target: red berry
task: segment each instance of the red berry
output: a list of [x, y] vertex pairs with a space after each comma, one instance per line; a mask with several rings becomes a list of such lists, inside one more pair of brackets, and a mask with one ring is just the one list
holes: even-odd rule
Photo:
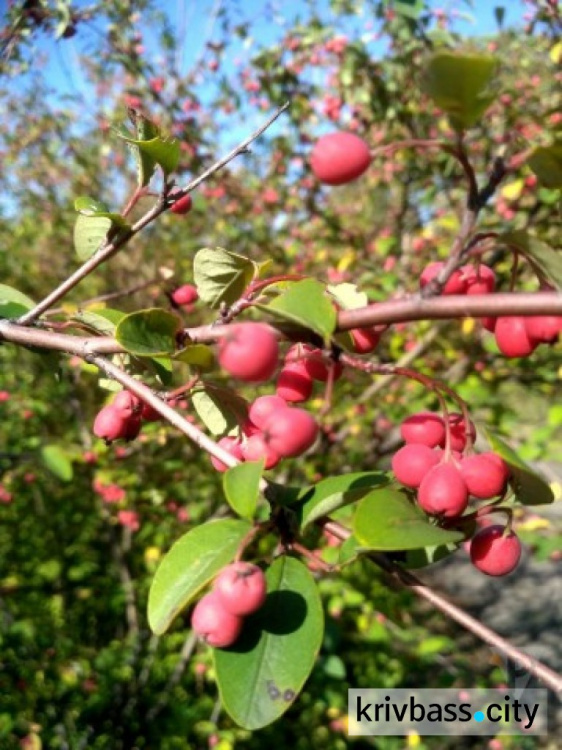
[[189, 284], [185, 284], [177, 288], [171, 293], [170, 297], [173, 304], [179, 307], [186, 305], [191, 305], [199, 299], [197, 288], [193, 285]]
[[443, 419], [440, 415], [429, 412], [422, 412], [409, 416], [403, 421], [400, 429], [402, 438], [408, 443], [413, 443], [422, 444], [432, 448], [444, 444], [445, 434], [445, 427]]
[[283, 398], [276, 395], [267, 395], [256, 398], [250, 406], [248, 414], [250, 420], [258, 429], [263, 429], [266, 421], [274, 412], [287, 407], [287, 403]]
[[316, 178], [327, 185], [341, 185], [352, 181], [364, 173], [371, 163], [371, 156], [369, 148], [363, 139], [354, 134], [345, 132], [336, 132], [320, 137], [313, 148], [310, 158], [310, 166]]
[[555, 343], [559, 335], [562, 330], [562, 317], [552, 316], [532, 316], [525, 319], [525, 328], [530, 341], [534, 343]]
[[124, 438], [127, 442], [136, 439], [141, 431], [142, 422], [140, 414], [133, 414], [126, 419]]
[[[227, 436], [222, 438], [218, 441], [218, 445], [220, 446], [238, 460], [243, 460], [243, 457], [241, 447], [241, 443], [239, 439], [234, 437]], [[210, 456], [211, 462], [214, 468], [221, 472], [225, 472], [229, 467], [217, 458], [213, 456]]]
[[488, 316], [481, 318], [481, 322], [484, 328], [489, 331], [493, 333], [495, 329], [497, 318], [495, 317]]
[[126, 390], [124, 390], [117, 393], [114, 398], [111, 405], [125, 417], [127, 417], [139, 412], [141, 404], [141, 400], [137, 396]]
[[495, 290], [496, 278], [494, 271], [488, 266], [480, 264], [477, 269], [470, 265], [461, 267], [461, 270], [467, 282], [466, 295], [489, 294]]
[[473, 565], [481, 571], [492, 576], [502, 576], [511, 572], [517, 567], [521, 554], [521, 542], [515, 533], [511, 531], [505, 535], [505, 528], [500, 525], [491, 525], [480, 530], [473, 538], [470, 545], [470, 555]]
[[507, 317], [498, 317], [496, 321], [494, 332], [497, 345], [501, 352], [507, 357], [524, 357], [530, 355], [537, 346], [537, 342], [531, 340], [527, 332], [526, 325], [526, 318], [518, 316], [511, 316]]
[[510, 474], [508, 466], [499, 455], [490, 452], [466, 457], [460, 461], [460, 472], [467, 486], [470, 495], [480, 499], [489, 499], [502, 494]]
[[284, 366], [279, 374], [277, 382], [276, 391], [278, 396], [288, 402], [302, 402], [308, 400], [312, 394], [313, 386], [313, 381], [304, 362], [302, 361], [297, 361]]
[[404, 446], [395, 453], [392, 459], [392, 469], [398, 481], [407, 486], [413, 488], [418, 488], [421, 482], [430, 469], [441, 461], [441, 451], [436, 451], [426, 445], [420, 444], [410, 444]]
[[359, 354], [365, 354], [370, 353], [375, 350], [380, 340], [381, 332], [373, 328], [369, 328], [365, 329], [354, 329], [349, 332], [352, 338], [355, 352]]
[[[449, 413], [450, 444], [452, 451], [463, 451], [467, 443], [467, 436], [466, 425], [463, 414], [458, 413]], [[472, 421], [469, 420], [469, 435], [472, 443], [476, 437], [476, 429]], [[445, 440], [442, 441], [441, 446], [442, 448], [445, 444]]]
[[[461, 270], [455, 270], [449, 278], [442, 290], [442, 294], [446, 295], [457, 294], [465, 294], [468, 284]], [[420, 281], [420, 286], [422, 289], [430, 283], [439, 273], [446, 263], [440, 261], [429, 263], [421, 274]]]
[[143, 420], [152, 422], [161, 420], [162, 416], [151, 406], [147, 403], [143, 403], [141, 414]]
[[268, 380], [273, 374], [277, 366], [278, 350], [277, 338], [269, 327], [261, 323], [241, 323], [230, 326], [227, 332], [220, 340], [218, 346], [218, 359], [220, 364], [230, 375], [246, 382], [258, 383]]
[[318, 433], [318, 426], [313, 416], [305, 410], [298, 408], [288, 408], [283, 410], [276, 411], [267, 422], [264, 431], [264, 437], [271, 449], [281, 457], [294, 457], [302, 454], [314, 444]]
[[109, 443], [115, 440], [125, 437], [127, 426], [127, 417], [125, 416], [111, 404], [103, 407], [97, 415], [93, 427], [93, 434]]
[[192, 613], [191, 624], [194, 631], [209, 645], [214, 647], [223, 648], [230, 646], [239, 638], [243, 622], [242, 618], [226, 610], [220, 597], [213, 591], [204, 596], [196, 605]]
[[260, 609], [265, 602], [267, 593], [267, 585], [264, 573], [258, 566], [245, 562], [235, 562], [223, 569], [216, 578], [212, 588], [220, 599], [225, 609], [232, 614], [240, 616], [246, 616]]
[[247, 461], [257, 461], [263, 459], [265, 460], [265, 469], [269, 469], [274, 467], [280, 462], [280, 457], [271, 447], [262, 434], [256, 433], [247, 439], [241, 446], [242, 458]]
[[[183, 215], [188, 214], [192, 207], [192, 199], [191, 194], [186, 194], [176, 200], [170, 207], [170, 211], [178, 215]], [[174, 197], [172, 196], [179, 191], [177, 189], [170, 192], [170, 197]]]
[[420, 506], [428, 514], [444, 516], [448, 518], [453, 518], [462, 514], [468, 503], [468, 489], [458, 469], [451, 463], [441, 463], [431, 469], [423, 479], [420, 485], [417, 498]]

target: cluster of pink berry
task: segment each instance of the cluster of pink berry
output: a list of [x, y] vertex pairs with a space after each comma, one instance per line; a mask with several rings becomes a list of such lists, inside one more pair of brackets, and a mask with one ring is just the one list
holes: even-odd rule
[[220, 648], [225, 648], [233, 644], [240, 635], [245, 617], [259, 610], [265, 602], [267, 593], [266, 579], [262, 570], [256, 565], [245, 562], [235, 562], [224, 568], [215, 579], [212, 590], [201, 598], [193, 610], [191, 621], [192, 628], [209, 646]]
[[94, 434], [109, 444], [116, 440], [121, 439], [129, 441], [133, 440], [139, 435], [143, 421], [158, 421], [161, 417], [154, 409], [126, 389], [117, 393], [111, 403], [103, 407], [98, 413], [95, 419], [93, 429]]
[[[441, 415], [429, 412], [420, 412], [407, 418], [401, 425], [401, 434], [406, 444], [395, 453], [392, 459], [392, 469], [398, 481], [409, 488], [417, 490], [417, 503], [428, 514], [448, 519], [458, 518], [466, 510], [471, 496], [479, 500], [488, 500], [502, 495], [510, 475], [509, 467], [499, 455], [493, 452], [479, 454], [463, 455], [469, 438], [471, 445], [476, 436], [474, 424], [458, 413], [449, 413], [447, 423]], [[503, 565], [497, 562], [497, 553], [492, 555], [495, 565], [489, 566], [489, 553], [482, 554], [488, 543], [496, 550], [509, 539], [509, 544], [520, 544], [512, 532], [506, 537], [497, 534], [497, 529], [504, 529], [496, 526], [483, 529], [473, 538], [471, 546], [471, 559], [476, 567], [490, 575], [502, 575], [511, 571], [517, 563], [513, 556], [502, 555]], [[445, 451], [448, 433], [450, 452]]]
[[[494, 334], [498, 348], [506, 357], [524, 357], [530, 355], [540, 343], [554, 344], [562, 330], [562, 318], [558, 316], [534, 316], [530, 317], [514, 316], [484, 317], [481, 322], [485, 328]], [[444, 295], [459, 294], [491, 294], [495, 291], [496, 279], [494, 271], [483, 263], [476, 268], [471, 265], [465, 265], [455, 271], [447, 281], [442, 291]], [[424, 270], [420, 278], [420, 285], [422, 289], [435, 278], [444, 266], [444, 262], [432, 262]]]

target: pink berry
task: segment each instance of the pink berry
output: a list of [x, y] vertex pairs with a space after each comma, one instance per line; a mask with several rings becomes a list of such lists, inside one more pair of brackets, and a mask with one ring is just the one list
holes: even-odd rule
[[270, 416], [275, 412], [283, 408], [287, 408], [287, 404], [285, 400], [277, 395], [265, 395], [256, 398], [250, 406], [248, 414], [250, 420], [255, 426], [261, 430]]
[[515, 533], [511, 531], [505, 535], [505, 528], [500, 525], [491, 525], [482, 529], [473, 537], [470, 547], [470, 555], [473, 565], [487, 575], [496, 576], [502, 576], [511, 572], [517, 567], [521, 554], [521, 542]]
[[140, 411], [141, 400], [137, 396], [126, 390], [124, 390], [117, 393], [114, 398], [111, 405], [125, 417], [131, 416], [131, 415]]
[[142, 419], [146, 421], [153, 422], [161, 420], [162, 416], [151, 406], [147, 403], [143, 403], [141, 414]]
[[534, 343], [555, 343], [559, 335], [562, 330], [562, 317], [552, 316], [532, 316], [525, 319], [525, 328], [530, 341]]
[[509, 468], [500, 456], [491, 452], [464, 457], [460, 463], [460, 472], [471, 496], [481, 499], [489, 499], [502, 494], [510, 474]]
[[472, 266], [463, 266], [461, 270], [467, 282], [466, 295], [490, 294], [495, 290], [496, 278], [494, 271], [488, 266], [480, 264], [477, 269]]
[[[227, 436], [222, 438], [218, 441], [218, 445], [239, 460], [243, 460], [243, 457], [241, 447], [241, 443], [239, 439], [231, 436]], [[229, 467], [217, 458], [213, 456], [210, 456], [211, 463], [215, 469], [221, 472], [225, 472]]]
[[481, 317], [481, 322], [484, 328], [494, 334], [497, 318], [495, 317], [487, 316], [482, 318]]
[[264, 573], [257, 565], [245, 562], [235, 562], [224, 568], [217, 577], [213, 585], [213, 590], [220, 599], [225, 609], [233, 615], [244, 616], [251, 614], [261, 608], [265, 602], [267, 593], [267, 585]]
[[355, 352], [359, 354], [365, 354], [370, 353], [375, 350], [380, 340], [381, 332], [373, 328], [368, 328], [364, 329], [354, 329], [349, 332], [352, 338]]
[[[449, 414], [450, 446], [453, 451], [463, 451], [467, 443], [467, 429], [464, 417], [462, 414], [454, 412]], [[469, 421], [468, 433], [472, 443], [476, 437], [476, 429], [472, 421]], [[445, 440], [442, 441], [441, 447], [445, 447]]]
[[192, 613], [191, 624], [193, 629], [208, 645], [219, 648], [225, 648], [233, 644], [239, 637], [243, 622], [242, 618], [226, 610], [220, 597], [216, 592], [212, 591], [199, 600]]
[[421, 482], [430, 469], [438, 463], [442, 456], [440, 451], [436, 451], [426, 445], [420, 444], [409, 444], [404, 446], [395, 453], [392, 459], [392, 469], [398, 481], [407, 486], [413, 488], [418, 488]]
[[109, 405], [102, 408], [96, 417], [93, 427], [93, 434], [109, 443], [121, 438], [125, 437], [127, 426], [127, 418], [118, 410], [113, 405]]
[[428, 514], [453, 518], [462, 514], [468, 503], [468, 489], [458, 469], [451, 463], [441, 463], [431, 469], [422, 480], [418, 492], [418, 502], [421, 508]]
[[[457, 294], [464, 294], [467, 289], [467, 280], [465, 279], [461, 270], [455, 270], [449, 278], [442, 290], [442, 294], [446, 295]], [[422, 289], [430, 283], [439, 273], [446, 263], [440, 261], [429, 263], [421, 274], [420, 281], [420, 286]]]
[[302, 361], [297, 361], [284, 366], [280, 372], [278, 377], [276, 389], [277, 395], [286, 401], [294, 403], [308, 400], [312, 394], [313, 386], [313, 381], [304, 362]]
[[[188, 214], [192, 207], [192, 199], [191, 194], [186, 194], [176, 200], [170, 207], [170, 211], [177, 215], [183, 215]], [[177, 189], [170, 192], [171, 197], [179, 191]]]
[[501, 352], [507, 357], [525, 357], [531, 354], [538, 344], [529, 338], [526, 327], [526, 318], [519, 316], [510, 316], [508, 317], [498, 317], [496, 321], [494, 332], [497, 345]]
[[220, 340], [218, 346], [218, 359], [221, 366], [232, 376], [246, 382], [256, 383], [265, 381], [271, 378], [277, 366], [278, 352], [277, 338], [269, 327], [261, 323], [241, 323], [230, 326], [227, 332]]
[[320, 137], [313, 148], [310, 158], [310, 166], [316, 178], [324, 184], [333, 185], [341, 185], [353, 181], [365, 172], [371, 163], [371, 156], [369, 148], [363, 139], [354, 134], [345, 132], [336, 132]]
[[262, 434], [258, 434], [251, 435], [241, 446], [242, 458], [247, 461], [257, 461], [263, 459], [265, 460], [265, 469], [273, 468], [280, 462], [280, 457], [271, 447]]
[[200, 298], [196, 287], [190, 284], [186, 284], [177, 288], [171, 293], [170, 297], [173, 304], [179, 307], [186, 305], [190, 305], [194, 303]]
[[294, 457], [300, 455], [310, 448], [316, 440], [318, 432], [318, 426], [313, 416], [308, 412], [299, 408], [288, 408], [274, 413], [267, 422], [264, 429], [264, 437], [271, 449], [281, 457]]
[[135, 439], [139, 434], [141, 430], [142, 423], [140, 414], [133, 414], [126, 418], [125, 428], [125, 432], [123, 436], [126, 441], [131, 441]]
[[445, 427], [443, 419], [440, 415], [429, 412], [421, 412], [410, 416], [403, 421], [400, 429], [402, 438], [408, 443], [422, 444], [432, 448], [443, 444], [445, 437]]

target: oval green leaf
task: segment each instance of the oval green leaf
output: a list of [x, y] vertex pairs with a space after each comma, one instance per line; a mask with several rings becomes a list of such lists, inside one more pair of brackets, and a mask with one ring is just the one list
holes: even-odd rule
[[36, 304], [29, 297], [18, 290], [4, 284], [0, 284], [0, 318], [16, 318], [33, 308]]
[[551, 189], [562, 188], [562, 143], [558, 143], [548, 146], [540, 146], [533, 149], [528, 159], [529, 165], [540, 181], [544, 186]]
[[161, 356], [173, 353], [177, 345], [176, 336], [183, 326], [180, 318], [174, 314], [159, 308], [152, 308], [135, 312], [124, 317], [117, 326], [115, 332], [115, 339], [129, 352], [138, 356]]
[[330, 301], [326, 294], [324, 285], [313, 279], [307, 279], [291, 284], [290, 288], [266, 306], [259, 306], [266, 311], [278, 317], [298, 324], [319, 334], [324, 340], [328, 340], [334, 331], [337, 323], [337, 315], [335, 307]]
[[213, 351], [209, 346], [202, 344], [192, 344], [174, 354], [174, 360], [182, 362], [203, 370], [209, 370], [213, 368], [215, 359]]
[[109, 210], [107, 206], [101, 202], [86, 196], [75, 198], [74, 207], [77, 212], [87, 216], [94, 216], [100, 214], [107, 214]]
[[324, 629], [324, 615], [317, 587], [312, 575], [301, 562], [293, 558], [283, 556], [276, 559], [266, 573], [268, 593], [265, 605], [255, 614], [246, 619], [240, 639], [229, 649], [215, 649], [214, 654], [215, 669], [221, 699], [226, 711], [238, 725], [250, 730], [256, 730], [274, 722], [290, 707], [300, 692], [314, 665], [322, 642]]
[[218, 247], [216, 248], [203, 248], [196, 253], [193, 266], [194, 279], [200, 298], [212, 308], [217, 309], [223, 302], [230, 305], [239, 299], [247, 287], [258, 274], [258, 267], [249, 259]]
[[391, 488], [374, 490], [361, 500], [354, 515], [353, 524], [353, 532], [360, 544], [372, 550], [391, 551], [408, 550], [459, 542], [464, 538], [461, 532], [442, 529], [429, 523], [424, 513], [410, 501], [405, 492]]
[[519, 230], [509, 233], [504, 233], [498, 236], [498, 242], [514, 247], [526, 257], [534, 267], [539, 275], [554, 286], [560, 291], [562, 291], [562, 254], [542, 241], [523, 230]]
[[194, 408], [200, 418], [213, 435], [222, 435], [230, 431], [246, 420], [247, 416], [247, 402], [232, 390], [220, 387], [207, 383], [206, 388], [194, 391], [191, 398]]
[[77, 218], [74, 229], [74, 245], [79, 259], [84, 261], [91, 257], [99, 248], [103, 246], [112, 227], [112, 220], [106, 216], [87, 216], [80, 214]]
[[256, 462], [245, 462], [230, 468], [223, 475], [223, 487], [227, 501], [234, 511], [241, 517], [250, 519], [254, 516], [260, 491], [260, 483], [264, 469], [264, 460]]
[[208, 522], [189, 531], [175, 543], [161, 561], [151, 585], [148, 602], [148, 619], [150, 627], [155, 634], [159, 635], [165, 632], [176, 615], [196, 597], [203, 587], [207, 585], [223, 567], [232, 561], [241, 542], [251, 528], [251, 524], [241, 520], [224, 519]]
[[513, 449], [498, 436], [484, 427], [483, 431], [493, 451], [502, 457], [510, 467], [512, 475], [510, 483], [515, 493], [517, 501], [525, 505], [539, 505], [552, 503], [554, 499], [554, 493], [548, 482], [544, 479], [518, 456]]
[[67, 482], [73, 479], [73, 468], [72, 463], [64, 449], [57, 445], [47, 445], [42, 447], [40, 452], [42, 463], [50, 472], [63, 481]]

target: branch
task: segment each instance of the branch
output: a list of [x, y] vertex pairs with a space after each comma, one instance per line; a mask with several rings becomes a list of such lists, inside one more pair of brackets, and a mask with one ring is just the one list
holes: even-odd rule
[[[158, 202], [140, 219], [127, 231], [119, 234], [116, 239], [110, 242], [106, 241], [99, 250], [36, 306], [19, 318], [20, 325], [28, 325], [34, 321], [48, 309], [61, 299], [81, 281], [100, 265], [112, 256], [125, 245], [142, 229], [168, 209], [165, 199], [162, 195]], [[182, 191], [182, 195], [190, 192], [210, 176], [221, 169], [241, 153], [245, 153], [252, 142], [265, 132], [278, 117], [289, 107], [290, 103], [286, 102], [259, 128], [224, 157], [220, 159], [198, 177], [191, 181]]]
[[[562, 693], [562, 677], [545, 665], [521, 651], [507, 641], [498, 634], [440, 595], [424, 584], [421, 580], [392, 561], [387, 556], [380, 553], [373, 552], [366, 556], [401, 584], [410, 589], [418, 596], [424, 599], [445, 615], [452, 619], [486, 643], [496, 648], [508, 658], [521, 666], [540, 680], [557, 694]], [[351, 535], [350, 531], [335, 521], [329, 521], [323, 524], [324, 529], [339, 539], [344, 541]]]

